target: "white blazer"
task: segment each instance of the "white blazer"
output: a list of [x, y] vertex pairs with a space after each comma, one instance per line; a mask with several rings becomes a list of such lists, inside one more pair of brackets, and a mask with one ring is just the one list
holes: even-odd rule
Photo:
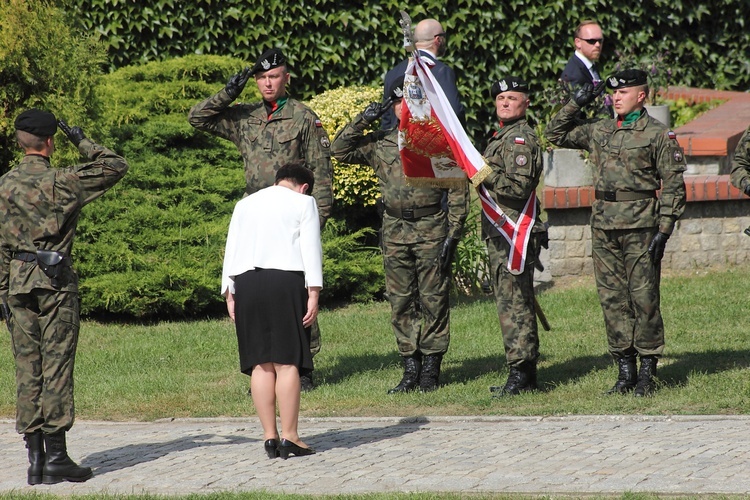
[[312, 196], [301, 194], [286, 187], [274, 185], [259, 191], [243, 199], [236, 204], [229, 226], [224, 256], [221, 292], [223, 296], [227, 289], [234, 295], [234, 278], [247, 271], [257, 268], [304, 272], [307, 287], [322, 287], [322, 249], [317, 204]]

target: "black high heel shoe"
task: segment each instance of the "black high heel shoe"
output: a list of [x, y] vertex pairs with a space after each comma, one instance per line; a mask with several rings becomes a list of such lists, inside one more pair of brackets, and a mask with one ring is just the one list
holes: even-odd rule
[[272, 459], [276, 458], [280, 456], [279, 447], [279, 441], [276, 439], [269, 439], [265, 441], [264, 446], [266, 452], [268, 456], [268, 458]]
[[293, 442], [286, 439], [282, 439], [280, 444], [278, 448], [280, 458], [286, 460], [290, 454], [298, 456], [302, 456], [311, 455], [316, 453], [314, 449], [309, 447], [307, 448], [302, 447]]

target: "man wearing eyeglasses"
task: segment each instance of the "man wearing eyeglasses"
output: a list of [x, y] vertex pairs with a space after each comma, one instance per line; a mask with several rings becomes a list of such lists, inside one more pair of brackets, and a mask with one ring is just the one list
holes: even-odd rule
[[562, 73], [560, 79], [574, 87], [579, 87], [587, 83], [593, 86], [601, 80], [596, 63], [600, 58], [603, 46], [603, 35], [600, 27], [595, 21], [587, 20], [580, 23], [576, 29], [574, 39], [575, 49], [575, 53], [569, 60]]
[[[417, 24], [414, 30], [415, 47], [419, 50], [421, 56], [435, 64], [430, 67], [432, 73], [436, 78], [462, 125], [465, 125], [465, 113], [456, 84], [456, 78], [454, 70], [438, 59], [445, 54], [447, 46], [447, 34], [436, 19], [424, 19]], [[408, 63], [408, 59], [404, 59], [394, 68], [386, 73], [384, 80], [384, 96], [398, 78], [404, 76]], [[392, 109], [388, 109], [381, 119], [381, 129], [389, 130], [397, 126], [398, 122]]]

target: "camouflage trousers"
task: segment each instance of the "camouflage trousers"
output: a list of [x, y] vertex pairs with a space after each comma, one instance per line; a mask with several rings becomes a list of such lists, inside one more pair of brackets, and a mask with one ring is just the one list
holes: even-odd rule
[[16, 430], [22, 434], [41, 430], [47, 434], [71, 429], [74, 420], [73, 375], [79, 328], [79, 301], [77, 292], [64, 292], [40, 289], [36, 289], [30, 294], [9, 295], [8, 301], [12, 316], [11, 323], [12, 346], [16, 367], [17, 399]]
[[592, 228], [592, 251], [594, 272], [600, 301], [605, 321], [609, 351], [615, 357], [629, 356], [638, 353], [643, 356], [661, 355], [664, 347], [664, 331], [660, 308], [660, 265], [654, 265], [647, 250], [656, 229], [650, 228], [619, 230], [605, 230]]
[[539, 356], [539, 339], [534, 302], [534, 264], [536, 257], [536, 237], [532, 237], [524, 271], [518, 275], [511, 274], [507, 267], [509, 248], [508, 242], [502, 237], [487, 238], [487, 246], [493, 280], [493, 285], [497, 309], [507, 363], [510, 367], [525, 362], [535, 362]]
[[384, 241], [384, 264], [386, 289], [391, 307], [391, 321], [395, 334], [400, 355], [406, 357], [419, 353], [426, 354], [444, 354], [448, 349], [450, 340], [449, 313], [449, 279], [442, 274], [439, 264], [439, 257], [443, 239], [407, 244]]

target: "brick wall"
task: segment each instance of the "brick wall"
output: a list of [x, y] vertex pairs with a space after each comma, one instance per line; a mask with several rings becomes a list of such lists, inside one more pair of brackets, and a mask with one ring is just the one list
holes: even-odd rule
[[[742, 232], [750, 225], [750, 200], [730, 184], [727, 174], [706, 176], [686, 176], [685, 181], [688, 204], [684, 213], [667, 245], [663, 262], [663, 269], [686, 270], [718, 265], [750, 263], [750, 238]], [[545, 188], [543, 192], [543, 201], [548, 217], [550, 243], [549, 248], [542, 256], [542, 260], [549, 273], [549, 279], [593, 273], [591, 259], [591, 234], [589, 222], [594, 189], [590, 186], [583, 187]]]

